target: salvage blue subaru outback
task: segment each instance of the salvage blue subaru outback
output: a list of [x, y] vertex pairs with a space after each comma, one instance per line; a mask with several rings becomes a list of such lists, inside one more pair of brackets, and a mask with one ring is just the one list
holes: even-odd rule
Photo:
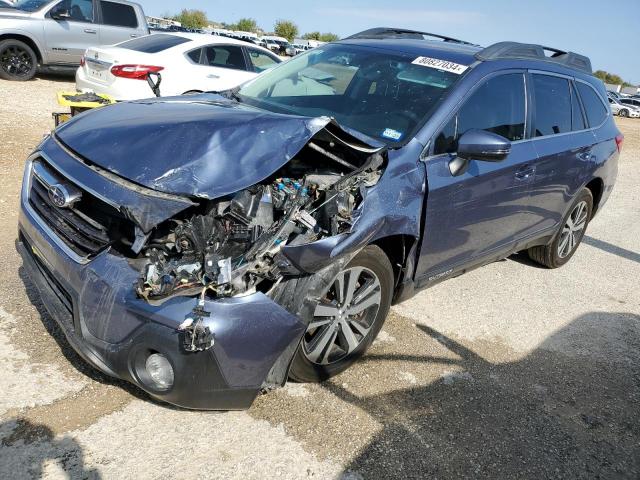
[[284, 385], [288, 378], [305, 382], [322, 381], [346, 369], [365, 353], [381, 328], [392, 302], [401, 302], [419, 290], [523, 250], [546, 268], [562, 267], [573, 256], [593, 215], [605, 204], [613, 188], [623, 139], [612, 118], [603, 84], [593, 76], [588, 57], [535, 45], [505, 42], [482, 48], [462, 41], [421, 32], [380, 28], [311, 50], [231, 91], [117, 104], [80, 115], [52, 132], [29, 158], [25, 170], [17, 244], [26, 271], [72, 346], [86, 361], [107, 374], [133, 383], [158, 399], [192, 409], [247, 409], [260, 391]]

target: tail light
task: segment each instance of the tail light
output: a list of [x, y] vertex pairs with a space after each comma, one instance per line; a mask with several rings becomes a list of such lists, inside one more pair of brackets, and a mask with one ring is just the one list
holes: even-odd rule
[[619, 153], [621, 153], [624, 141], [624, 135], [622, 134], [620, 134], [615, 137], [615, 139], [617, 147]]
[[84, 67], [86, 62], [85, 59], [85, 55], [82, 55], [82, 56], [80, 60], [80, 67]]
[[116, 65], [111, 68], [111, 72], [114, 76], [118, 77], [131, 79], [146, 80], [149, 73], [157, 73], [163, 70], [165, 68], [159, 66], [137, 65], [129, 65], [125, 64], [123, 65]]

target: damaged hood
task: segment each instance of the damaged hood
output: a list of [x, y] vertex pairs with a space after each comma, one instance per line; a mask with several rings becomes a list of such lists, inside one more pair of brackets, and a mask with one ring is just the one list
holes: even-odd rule
[[56, 132], [57, 139], [90, 162], [138, 184], [161, 192], [212, 199], [236, 192], [260, 181], [272, 174], [294, 157], [314, 135], [331, 123], [328, 117], [311, 118], [267, 112], [214, 95], [147, 100], [123, 103], [98, 109], [75, 118], [60, 127]]

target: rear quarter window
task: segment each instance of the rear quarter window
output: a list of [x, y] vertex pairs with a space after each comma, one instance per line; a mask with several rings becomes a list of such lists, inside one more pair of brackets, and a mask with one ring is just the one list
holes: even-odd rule
[[119, 43], [118, 47], [145, 53], [157, 53], [182, 44], [189, 42], [190, 40], [184, 37], [166, 34], [154, 34]]
[[129, 5], [106, 1], [101, 1], [102, 19], [102, 23], [106, 25], [133, 28], [138, 28], [138, 23], [136, 13], [133, 7]]
[[596, 127], [602, 124], [605, 120], [607, 116], [607, 109], [600, 97], [593, 88], [588, 85], [581, 82], [576, 82], [577, 88], [583, 103], [589, 124], [590, 127]]

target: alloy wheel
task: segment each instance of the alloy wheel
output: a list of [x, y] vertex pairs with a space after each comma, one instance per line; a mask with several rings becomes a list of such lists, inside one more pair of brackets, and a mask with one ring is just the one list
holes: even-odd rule
[[565, 258], [572, 253], [580, 241], [586, 227], [588, 214], [588, 206], [586, 201], [582, 201], [576, 205], [569, 216], [565, 225], [562, 230], [559, 243], [558, 241], [558, 256], [561, 258]]
[[309, 324], [303, 340], [303, 351], [305, 356], [310, 362], [321, 365], [326, 365], [337, 362], [356, 350], [363, 341], [371, 329], [378, 313], [382, 299], [380, 282], [375, 272], [363, 267], [352, 267], [340, 272], [321, 297], [315, 309], [313, 318]]
[[9, 75], [17, 77], [23, 77], [28, 75], [33, 66], [33, 60], [29, 52], [18, 46], [14, 45], [10, 45], [0, 52], [0, 67]]

